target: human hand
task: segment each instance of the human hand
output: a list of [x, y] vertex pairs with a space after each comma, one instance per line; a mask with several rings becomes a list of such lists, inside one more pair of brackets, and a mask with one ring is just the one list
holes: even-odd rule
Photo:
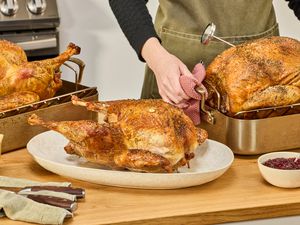
[[191, 98], [186, 95], [181, 86], [178, 78], [182, 75], [190, 76], [193, 77], [192, 73], [188, 69], [184, 63], [180, 61], [177, 57], [171, 54], [160, 45], [159, 41], [155, 38], [151, 38], [146, 41], [143, 47], [142, 51], [142, 55], [145, 60], [154, 73], [156, 77], [159, 93], [164, 101], [175, 105], [181, 108], [184, 108], [188, 106], [187, 101]]

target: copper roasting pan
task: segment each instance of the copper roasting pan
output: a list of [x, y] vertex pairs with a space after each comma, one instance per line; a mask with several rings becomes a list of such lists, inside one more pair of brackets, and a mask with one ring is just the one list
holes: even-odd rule
[[[69, 69], [73, 70], [75, 77], [75, 83], [63, 80], [63, 86], [57, 93], [55, 97], [11, 110], [0, 113], [0, 139], [3, 135], [2, 145], [0, 149], [2, 153], [25, 147], [28, 141], [34, 136], [42, 132], [46, 131], [46, 129], [39, 126], [30, 126], [27, 122], [27, 118], [34, 113], [48, 120], [75, 120], [86, 119], [97, 120], [97, 117], [95, 113], [88, 111], [83, 107], [73, 106], [71, 102], [71, 96], [76, 95], [81, 98], [90, 101], [98, 100], [98, 93], [96, 87], [87, 87], [80, 84], [84, 67], [84, 63], [80, 60], [76, 58], [73, 58], [68, 61], [74, 63], [71, 67], [69, 64], [65, 64]], [[75, 64], [78, 64], [78, 69], [74, 69]]]
[[[233, 117], [230, 117], [220, 112], [219, 109], [214, 109], [206, 105], [203, 100], [201, 103], [201, 116], [202, 120], [200, 126], [208, 131], [209, 138], [223, 143], [231, 148], [234, 153], [242, 155], [252, 155], [275, 151], [288, 150], [300, 148], [300, 104], [289, 105], [291, 106], [268, 108], [264, 109], [247, 111], [238, 113]], [[204, 99], [205, 93], [202, 89], [198, 89], [197, 91], [202, 94], [202, 99]], [[218, 108], [220, 102], [218, 99]], [[218, 92], [216, 96], [220, 96]], [[268, 118], [264, 118], [267, 114]], [[247, 119], [249, 118], [256, 118], [254, 119]]]

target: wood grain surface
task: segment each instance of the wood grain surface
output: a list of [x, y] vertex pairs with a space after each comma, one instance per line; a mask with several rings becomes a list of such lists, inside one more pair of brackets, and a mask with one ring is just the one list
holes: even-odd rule
[[[273, 186], [264, 181], [259, 172], [256, 161], [257, 157], [250, 156], [244, 157], [236, 156], [235, 160], [231, 168], [222, 176], [216, 180], [200, 186], [189, 188], [173, 190], [143, 190], [111, 187], [98, 185], [62, 177], [47, 171], [34, 162], [25, 149], [3, 154], [0, 158], [0, 175], [21, 178], [25, 178], [40, 181], [68, 181], [72, 182], [73, 186], [86, 188], [86, 199], [79, 202], [78, 209], [72, 219], [67, 220], [64, 224], [69, 225], [96, 225], [109, 224], [144, 225], [191, 224], [211, 224], [238, 221], [294, 215], [300, 215], [300, 188], [294, 189], [282, 189]], [[7, 218], [0, 218], [0, 225], [22, 225], [27, 223], [8, 220]]]

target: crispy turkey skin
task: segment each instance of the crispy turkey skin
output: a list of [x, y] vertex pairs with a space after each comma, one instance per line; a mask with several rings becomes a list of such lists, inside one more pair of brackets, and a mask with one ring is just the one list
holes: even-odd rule
[[[271, 37], [269, 38], [264, 38], [244, 43], [231, 48], [225, 51], [215, 58], [208, 67], [205, 81], [214, 86], [221, 95], [221, 111], [226, 114], [233, 115], [237, 112], [269, 107], [282, 106], [293, 104], [300, 102], [300, 42], [294, 39], [285, 37]], [[216, 109], [216, 101], [213, 101], [213, 89], [207, 84], [209, 95], [208, 104]]]
[[160, 100], [126, 100], [103, 102], [85, 102], [73, 96], [73, 104], [87, 107], [88, 110], [96, 111], [101, 115], [103, 120], [99, 122], [89, 121], [68, 121], [56, 122], [52, 121], [46, 122], [35, 115], [31, 116], [28, 121], [31, 125], [41, 125], [53, 130], [58, 131], [71, 141], [65, 148], [66, 152], [70, 154], [75, 154], [83, 157], [90, 161], [116, 169], [126, 169], [135, 171], [150, 172], [172, 172], [181, 166], [188, 164], [189, 160], [194, 157], [194, 151], [198, 145], [204, 142], [207, 137], [207, 132], [199, 128], [195, 127], [190, 118], [184, 114], [182, 110]]
[[[73, 55], [80, 53], [80, 48], [71, 42], [66, 51], [54, 58], [37, 61], [28, 62], [25, 53], [21, 47], [13, 43], [4, 40], [0, 40], [0, 99], [1, 111], [10, 109], [27, 104], [32, 103], [33, 96], [39, 96], [35, 97], [36, 101], [53, 97], [58, 89], [62, 86], [62, 82], [60, 78], [60, 74], [59, 67]], [[4, 107], [6, 103], [8, 103], [8, 108]], [[24, 96], [24, 91], [27, 94]]]

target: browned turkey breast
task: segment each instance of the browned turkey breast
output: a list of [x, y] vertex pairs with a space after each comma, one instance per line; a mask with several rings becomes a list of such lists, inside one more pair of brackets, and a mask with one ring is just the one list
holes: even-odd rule
[[[285, 37], [270, 37], [244, 43], [235, 47], [230, 48], [222, 53], [214, 59], [207, 69], [207, 73], [206, 82], [213, 85], [221, 95], [221, 111], [229, 115], [233, 115], [238, 112], [243, 111], [268, 107], [283, 106], [300, 102], [300, 42], [294, 39]], [[207, 86], [209, 93], [208, 101], [209, 105], [215, 108], [217, 103], [213, 100], [213, 90], [208, 84]]]

